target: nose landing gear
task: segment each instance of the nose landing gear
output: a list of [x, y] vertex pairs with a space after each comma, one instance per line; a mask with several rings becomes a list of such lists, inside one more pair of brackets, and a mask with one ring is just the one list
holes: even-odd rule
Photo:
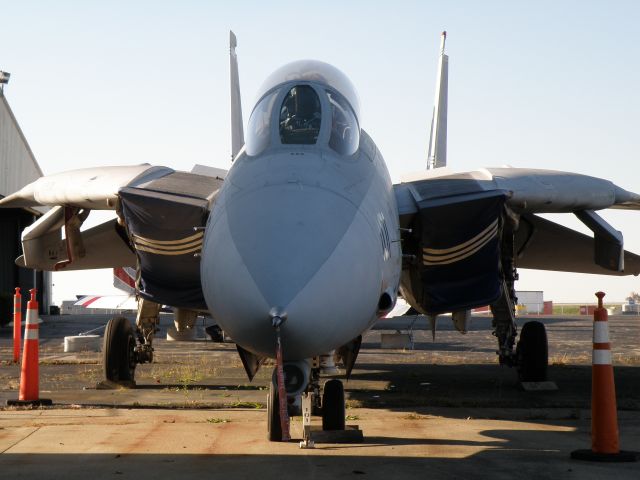
[[323, 430], [345, 430], [345, 405], [344, 388], [342, 382], [336, 378], [325, 382], [322, 403], [322, 426]]
[[[297, 381], [289, 375], [294, 375], [295, 370], [285, 363], [284, 374], [284, 383], [287, 387], [287, 415], [303, 415], [303, 440], [300, 448], [313, 448], [314, 442], [324, 441], [334, 443], [359, 441], [363, 438], [360, 429], [348, 428], [345, 424], [345, 399], [343, 383], [337, 379], [330, 379], [325, 383], [322, 395], [320, 385], [320, 371], [319, 362], [314, 360], [314, 366], [311, 370], [306, 387], [295, 391], [290, 391]], [[269, 441], [285, 441], [282, 434], [278, 386], [275, 370], [270, 385], [267, 404], [267, 415], [268, 437]], [[311, 427], [311, 415], [322, 416], [322, 430]]]

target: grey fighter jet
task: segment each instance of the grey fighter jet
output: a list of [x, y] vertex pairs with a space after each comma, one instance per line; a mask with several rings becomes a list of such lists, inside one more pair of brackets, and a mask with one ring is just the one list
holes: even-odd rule
[[[20, 266], [42, 270], [65, 270], [133, 266], [137, 269], [138, 313], [135, 328], [123, 317], [110, 320], [105, 333], [104, 364], [108, 381], [133, 381], [135, 365], [153, 360], [152, 340], [161, 304], [174, 306], [178, 330], [190, 324], [200, 312], [209, 313], [234, 342], [250, 379], [267, 358], [277, 359], [268, 401], [269, 439], [276, 441], [287, 439], [287, 415], [299, 413], [303, 396], [322, 417], [324, 429], [344, 429], [344, 393], [341, 381], [333, 379], [321, 386], [321, 370], [338, 357], [349, 376], [356, 361], [363, 333], [393, 308], [400, 294], [417, 311], [431, 318], [449, 311], [457, 329], [465, 332], [471, 308], [491, 305], [500, 363], [515, 367], [522, 380], [544, 380], [547, 366], [547, 342], [544, 327], [539, 321], [526, 323], [518, 335], [514, 314], [516, 267], [613, 275], [640, 274], [640, 257], [623, 250], [623, 236], [594, 212], [607, 208], [640, 209], [640, 197], [603, 179], [557, 171], [515, 168], [489, 168], [457, 173], [446, 168], [446, 140], [448, 60], [442, 39], [427, 169], [393, 185], [380, 151], [362, 127], [358, 95], [346, 74], [320, 61], [295, 61], [275, 71], [263, 84], [243, 135], [235, 35], [231, 32], [232, 167], [227, 171], [199, 166], [189, 173], [151, 165], [91, 168], [45, 176], [0, 201], [4, 207], [50, 206], [51, 210], [22, 234], [24, 254], [17, 261]], [[575, 214], [594, 234], [592, 238], [537, 216], [548, 212]], [[87, 230], [79, 229], [91, 210], [114, 209], [118, 218]]]

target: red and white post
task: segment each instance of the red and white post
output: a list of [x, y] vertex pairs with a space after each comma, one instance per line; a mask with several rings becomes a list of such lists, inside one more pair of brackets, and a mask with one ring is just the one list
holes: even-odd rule
[[13, 362], [18, 363], [20, 359], [21, 347], [21, 330], [22, 326], [21, 303], [22, 298], [19, 287], [16, 287], [14, 297], [13, 327]]

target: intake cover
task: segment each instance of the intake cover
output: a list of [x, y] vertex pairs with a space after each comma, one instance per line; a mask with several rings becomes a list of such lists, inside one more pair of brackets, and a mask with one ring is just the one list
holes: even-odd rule
[[139, 262], [140, 276], [138, 283], [139, 292], [142, 297], [157, 303], [183, 308], [206, 309], [200, 281], [200, 256], [204, 230], [195, 231], [193, 227], [204, 227], [208, 217], [210, 200], [223, 182], [214, 178], [180, 172], [176, 172], [140, 187], [126, 187], [119, 191], [123, 215]]
[[501, 215], [506, 196], [503, 190], [470, 195], [461, 195], [459, 199], [433, 200], [420, 202], [414, 225], [419, 240], [414, 245], [416, 261], [410, 268], [409, 274], [412, 296], [426, 314], [435, 314], [472, 308], [493, 303], [500, 295], [500, 247]]

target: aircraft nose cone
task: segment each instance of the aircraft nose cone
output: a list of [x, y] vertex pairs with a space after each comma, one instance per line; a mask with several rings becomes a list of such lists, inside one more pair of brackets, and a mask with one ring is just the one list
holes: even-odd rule
[[[358, 327], [334, 329], [329, 323], [337, 319], [342, 322], [349, 313], [340, 311], [349, 304], [355, 275], [362, 289], [376, 291], [380, 286], [375, 263], [360, 257], [371, 255], [371, 242], [367, 239], [357, 245], [354, 231], [367, 226], [354, 204], [329, 190], [295, 184], [263, 187], [237, 196], [226, 203], [224, 211], [208, 229], [203, 252], [202, 276], [205, 298], [215, 319], [234, 340], [245, 348], [264, 355], [273, 356], [275, 338], [269, 315], [275, 308], [286, 313], [288, 318], [282, 329], [285, 357], [307, 358], [317, 348], [334, 349], [337, 336], [352, 335], [345, 342], [359, 334]], [[376, 297], [357, 300], [367, 312], [365, 316], [375, 313]]]
[[229, 228], [232, 240], [249, 272], [267, 302], [272, 306], [286, 307], [329, 257], [353, 220], [356, 210], [354, 205], [327, 190], [286, 184], [282, 186], [266, 187], [242, 196], [227, 206]]

